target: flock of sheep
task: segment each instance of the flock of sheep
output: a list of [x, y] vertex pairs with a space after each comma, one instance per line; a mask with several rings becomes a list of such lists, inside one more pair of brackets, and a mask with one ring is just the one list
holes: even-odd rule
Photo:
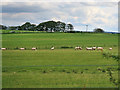
[[[95, 49], [103, 51], [103, 47], [86, 47], [86, 50], [97, 50]], [[79, 46], [75, 47], [75, 50], [81, 50], [83, 49]], [[51, 50], [54, 50], [56, 48], [52, 47]], [[112, 48], [109, 48], [109, 50], [112, 50]]]
[[[95, 49], [103, 51], [103, 47], [86, 47], [86, 50], [97, 50]], [[82, 50], [82, 48], [78, 46], [74, 48], [76, 49], [74, 50]], [[49, 49], [54, 50], [56, 48], [53, 46]], [[34, 47], [30, 50], [38, 50], [36, 49], [38, 48]], [[18, 48], [21, 50], [25, 50], [27, 48]], [[1, 48], [1, 50], [7, 50], [7, 48]], [[109, 50], [112, 50], [112, 48], [109, 48]]]
[[[103, 47], [86, 47], [86, 50], [97, 50], [95, 49], [103, 51]], [[82, 50], [82, 48], [78, 46], [74, 48], [76, 49], [74, 50]], [[109, 50], [112, 50], [112, 48], [109, 48]]]
[[[26, 50], [26, 48], [18, 48], [21, 50]], [[1, 50], [7, 50], [7, 48], [1, 48]], [[32, 50], [37, 50], [37, 48], [33, 47]]]
[[[86, 50], [97, 50], [95, 49], [99, 50], [103, 50], [103, 47], [86, 47]], [[75, 47], [75, 50], [82, 50], [82, 48], [78, 46], [79, 47]]]

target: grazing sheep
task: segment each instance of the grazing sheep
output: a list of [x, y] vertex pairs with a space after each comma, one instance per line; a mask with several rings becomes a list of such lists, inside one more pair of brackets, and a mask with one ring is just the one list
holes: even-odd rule
[[99, 50], [103, 51], [103, 47], [98, 47], [97, 50]]
[[78, 46], [79, 47], [75, 47], [75, 50], [82, 50], [82, 48]]
[[20, 48], [20, 50], [25, 50], [25, 48]]
[[54, 50], [56, 48], [52, 47], [51, 50]]
[[33, 46], [32, 50], [36, 50], [38, 48], [34, 48]]
[[82, 50], [81, 46], [80, 48], [79, 46], [79, 50]]
[[112, 50], [112, 48], [109, 48], [109, 50]]
[[93, 48], [91, 47], [87, 48], [89, 47], [86, 47], [86, 50], [93, 50]]
[[75, 47], [75, 50], [78, 50], [79, 47]]
[[103, 50], [103, 47], [98, 47], [97, 50]]
[[93, 50], [96, 50], [96, 47], [92, 47]]
[[6, 50], [8, 48], [1, 48], [1, 50]]

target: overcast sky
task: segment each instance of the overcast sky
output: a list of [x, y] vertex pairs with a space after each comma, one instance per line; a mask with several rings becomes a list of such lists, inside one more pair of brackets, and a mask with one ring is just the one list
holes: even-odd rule
[[94, 2], [9, 2], [10, 3], [6, 2], [2, 3], [2, 24], [8, 26], [14, 26], [21, 25], [26, 22], [30, 22], [34, 24], [38, 24], [45, 21], [52, 20], [58, 21], [62, 21], [66, 23], [70, 23], [74, 25], [75, 30], [85, 31], [86, 29], [86, 25], [88, 25], [88, 29], [91, 31], [95, 28], [101, 28], [105, 30], [106, 31], [117, 31], [118, 29], [118, 3], [116, 2], [98, 2], [100, 3]]

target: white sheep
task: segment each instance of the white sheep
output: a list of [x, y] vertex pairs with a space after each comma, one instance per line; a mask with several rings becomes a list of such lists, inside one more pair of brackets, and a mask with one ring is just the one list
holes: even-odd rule
[[93, 50], [93, 48], [91, 47], [86, 47], [86, 50]]
[[54, 50], [56, 48], [52, 47], [51, 50]]
[[78, 46], [79, 47], [75, 47], [75, 50], [82, 50], [82, 48]]
[[112, 48], [109, 48], [109, 50], [112, 50]]
[[93, 50], [96, 50], [96, 47], [92, 47]]
[[32, 50], [36, 50], [38, 48], [33, 47]]
[[103, 51], [103, 47], [98, 47], [97, 50], [99, 50]]
[[25, 50], [25, 48], [20, 48], [20, 50]]
[[1, 48], [1, 50], [6, 50], [8, 48]]

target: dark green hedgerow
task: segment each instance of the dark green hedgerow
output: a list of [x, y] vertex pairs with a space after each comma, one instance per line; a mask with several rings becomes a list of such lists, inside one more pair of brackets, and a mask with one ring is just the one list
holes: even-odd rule
[[107, 58], [111, 58], [111, 57], [118, 61], [120, 60], [120, 57], [117, 55], [107, 52], [103, 52], [103, 54], [102, 55]]

